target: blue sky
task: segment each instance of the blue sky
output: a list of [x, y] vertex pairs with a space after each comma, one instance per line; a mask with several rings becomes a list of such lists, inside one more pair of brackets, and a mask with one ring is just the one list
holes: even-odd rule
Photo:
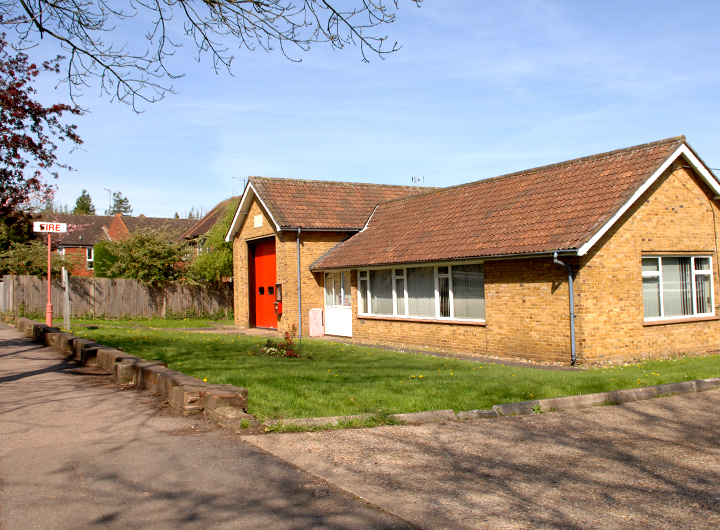
[[[84, 149], [59, 155], [77, 171], [60, 173], [58, 199], [72, 206], [84, 187], [101, 213], [109, 199], [103, 188], [122, 191], [134, 208], [134, 214], [162, 217], [200, 207], [209, 208], [241, 189], [241, 179], [249, 175], [410, 185], [412, 176], [423, 176], [425, 186], [453, 185], [683, 134], [711, 167], [720, 167], [720, 53], [720, 2], [625, 1], [621, 2], [426, 0], [419, 10], [406, 0], [400, 0], [396, 23], [382, 30], [404, 47], [386, 59], [362, 63], [358, 49], [333, 50], [318, 44], [296, 64], [276, 53], [237, 51], [232, 75], [213, 73], [210, 62], [195, 63], [190, 43], [175, 56], [176, 67], [187, 75], [173, 84], [178, 93], [144, 108], [141, 115], [90, 90], [80, 102], [92, 112], [76, 120]], [[40, 86], [43, 101], [67, 100], [66, 90], [47, 79]]]

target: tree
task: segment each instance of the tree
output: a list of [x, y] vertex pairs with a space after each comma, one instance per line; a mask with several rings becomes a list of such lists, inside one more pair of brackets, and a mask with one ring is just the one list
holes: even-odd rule
[[91, 196], [87, 192], [84, 188], [81, 194], [82, 195], [77, 198], [75, 206], [73, 210], [73, 214], [95, 215], [96, 209], [92, 202]]
[[44, 181], [44, 177], [58, 178], [57, 168], [71, 168], [57, 161], [55, 140], [66, 141], [79, 146], [82, 142], [76, 131], [76, 125], [63, 125], [59, 119], [66, 112], [76, 115], [82, 115], [81, 109], [64, 104], [57, 104], [47, 107], [33, 99], [37, 91], [29, 84], [43, 71], [60, 72], [60, 56], [39, 66], [29, 62], [27, 55], [19, 52], [12, 53], [3, 33], [0, 37], [0, 217], [8, 224], [27, 221], [29, 212], [28, 205], [52, 201], [55, 188]]
[[95, 277], [112, 278], [111, 269], [118, 259], [111, 251], [109, 247], [111, 243], [108, 241], [100, 241], [93, 246], [93, 268]]
[[112, 194], [113, 199], [113, 203], [110, 209], [106, 211], [106, 215], [116, 215], [114, 214], [128, 215], [132, 214], [133, 209], [131, 207], [128, 199], [123, 197], [121, 192], [119, 191]]
[[[153, 2], [128, 2], [122, 8], [106, 0], [1, 0], [0, 5], [0, 24], [17, 32], [25, 44], [31, 45], [44, 37], [55, 39], [71, 55], [62, 79], [69, 84], [71, 96], [80, 95], [92, 77], [98, 78], [101, 90], [114, 98], [135, 106], [136, 98], [151, 102], [159, 100], [173, 88], [166, 83], [182, 75], [170, 70], [168, 62], [185, 39], [192, 43], [199, 59], [206, 54], [210, 55], [214, 70], [230, 69], [234, 57], [229, 50], [233, 47], [270, 51], [276, 48], [288, 59], [298, 61], [293, 52], [305, 52], [315, 43], [327, 43], [336, 50], [349, 45], [359, 45], [363, 61], [370, 53], [382, 57], [399, 49], [397, 43], [388, 47], [387, 37], [374, 34], [372, 29], [394, 22], [395, 17], [386, 4], [392, 3], [397, 10], [398, 0], [234, 0], [157, 0]], [[125, 42], [112, 40], [110, 31], [132, 26], [135, 31], [140, 27], [147, 41], [142, 45], [139, 38]], [[419, 6], [422, 0], [409, 0]]]
[[233, 276], [233, 266], [232, 243], [225, 242], [225, 237], [228, 232], [239, 203], [239, 198], [229, 202], [224, 211], [223, 216], [197, 244], [203, 249], [196, 257], [188, 269], [190, 278], [202, 281], [219, 281], [223, 277]]
[[[41, 276], [47, 276], [47, 242], [41, 239], [37, 239], [24, 243], [20, 243], [14, 242], [10, 243], [10, 249], [0, 253], [0, 273], [5, 274], [21, 274]], [[76, 265], [71, 261], [66, 259], [61, 255], [54, 251], [51, 255], [51, 269], [53, 276], [59, 275], [62, 267], [70, 270]]]
[[142, 229], [132, 233], [127, 237], [121, 240], [109, 242], [107, 248], [115, 261], [109, 268], [107, 272], [108, 277], [115, 277], [136, 279], [147, 285], [157, 286], [167, 282], [177, 281], [184, 275], [184, 259], [191, 253], [186, 241], [175, 241], [177, 234], [167, 230], [160, 230]]

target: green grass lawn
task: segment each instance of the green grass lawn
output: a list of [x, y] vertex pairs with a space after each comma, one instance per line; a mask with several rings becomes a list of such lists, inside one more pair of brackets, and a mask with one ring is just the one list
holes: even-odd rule
[[[234, 326], [234, 320], [187, 319], [163, 319], [159, 318], [149, 319], [103, 319], [81, 318], [71, 318], [71, 330], [73, 326], [100, 326], [104, 328], [115, 327], [127, 328], [130, 327], [153, 328], [171, 328], [175, 329], [192, 328], [213, 328], [217, 326]], [[53, 325], [60, 327], [63, 325], [63, 319], [53, 319]]]
[[504, 366], [501, 361], [491, 364], [432, 357], [427, 355], [403, 353], [322, 341], [303, 340], [302, 355], [310, 358], [291, 359], [250, 355], [254, 347], [264, 345], [264, 339], [239, 335], [218, 335], [190, 332], [100, 326], [96, 329], [76, 328], [73, 333], [147, 359], [166, 361], [171, 368], [215, 384], [232, 384], [249, 389], [250, 412], [258, 417], [281, 418], [314, 417], [368, 413], [396, 413], [443, 409], [458, 411], [489, 408], [494, 404], [588, 393], [720, 376], [720, 356], [694, 357], [652, 361], [621, 367], [590, 368], [582, 371], [555, 371]]

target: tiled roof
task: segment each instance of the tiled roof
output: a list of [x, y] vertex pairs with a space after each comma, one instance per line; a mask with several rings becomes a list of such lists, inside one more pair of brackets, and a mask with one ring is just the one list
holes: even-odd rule
[[579, 159], [449, 188], [411, 198], [396, 200], [380, 205], [373, 214], [366, 229], [333, 249], [313, 265], [313, 269], [333, 268], [471, 258], [577, 249], [594, 235], [632, 196], [684, 141], [685, 136], [670, 139]]
[[134, 217], [126, 216], [122, 216], [122, 220], [131, 234], [137, 230], [150, 229], [154, 230], [163, 229], [167, 229], [173, 232], [184, 232], [193, 226], [198, 221], [190, 219], [158, 218], [154, 218], [142, 216]]
[[231, 201], [239, 199], [236, 197], [231, 197], [221, 202], [217, 205], [200, 220], [195, 220], [193, 225], [185, 232], [181, 235], [181, 239], [193, 239], [205, 234], [221, 219], [225, 212], [226, 208]]
[[358, 230], [362, 228], [377, 204], [399, 198], [426, 192], [431, 188], [422, 187], [306, 180], [257, 177], [250, 177], [249, 181], [268, 209], [271, 216], [281, 228], [289, 228]]
[[82, 215], [83, 214], [51, 214], [49, 215], [42, 215], [39, 219], [63, 223], [67, 223], [69, 231], [68, 233], [58, 237], [58, 243], [67, 246], [93, 246], [99, 241], [108, 239], [103, 226], [108, 227], [114, 217], [110, 216]]

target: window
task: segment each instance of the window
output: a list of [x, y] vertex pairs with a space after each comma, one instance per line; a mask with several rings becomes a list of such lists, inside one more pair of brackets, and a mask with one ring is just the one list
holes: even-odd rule
[[93, 270], [93, 247], [86, 247], [86, 266], [87, 270]]
[[484, 266], [480, 264], [433, 266], [369, 270], [358, 271], [358, 289], [359, 313], [369, 315], [421, 318], [466, 320], [485, 320], [484, 275]]
[[325, 303], [326, 307], [350, 307], [351, 303], [350, 271], [345, 272], [333, 272], [325, 274]]
[[644, 319], [676, 318], [690, 316], [709, 316], [714, 315], [711, 258], [704, 256], [690, 257], [665, 256], [661, 257], [642, 257]]

